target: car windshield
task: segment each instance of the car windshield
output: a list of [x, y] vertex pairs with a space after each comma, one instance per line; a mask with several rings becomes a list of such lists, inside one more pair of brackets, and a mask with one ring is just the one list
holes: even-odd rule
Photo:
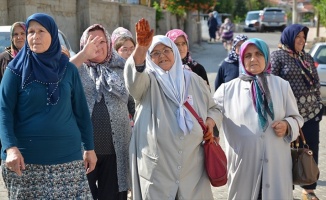
[[257, 20], [259, 17], [259, 13], [250, 13], [252, 14], [248, 14], [246, 18], [246, 20]]
[[6, 32], [0, 32], [0, 52], [3, 52], [5, 48], [6, 47], [10, 46], [10, 34], [9, 34]]
[[321, 45], [314, 56], [314, 60], [318, 62], [320, 64], [326, 64], [326, 45]]

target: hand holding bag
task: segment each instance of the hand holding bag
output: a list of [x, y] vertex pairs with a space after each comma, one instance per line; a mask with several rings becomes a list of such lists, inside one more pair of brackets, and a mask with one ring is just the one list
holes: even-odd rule
[[[205, 161], [205, 166], [207, 174], [210, 180], [212, 186], [217, 187], [225, 185], [227, 182], [227, 159], [225, 154], [223, 150], [219, 144], [218, 144], [215, 139], [213, 143], [206, 142], [205, 141], [203, 145], [204, 149]], [[207, 133], [207, 128], [204, 123], [202, 118], [198, 116], [196, 112], [188, 102], [186, 101], [184, 104], [197, 120], [201, 126], [203, 130], [203, 134]]]
[[[306, 143], [303, 133], [300, 127], [299, 128], [300, 136], [296, 139], [295, 144], [295, 148], [293, 142], [291, 145], [292, 167], [293, 184], [296, 185], [309, 185], [316, 182], [318, 180], [319, 176], [319, 169], [313, 157], [313, 152], [309, 148], [309, 147]], [[298, 148], [299, 146], [299, 139], [300, 137], [303, 143], [303, 148]]]

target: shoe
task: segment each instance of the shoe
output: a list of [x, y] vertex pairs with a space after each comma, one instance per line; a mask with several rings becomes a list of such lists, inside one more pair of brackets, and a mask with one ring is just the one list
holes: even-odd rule
[[302, 195], [302, 200], [319, 200], [319, 199], [314, 192], [309, 192], [311, 193], [303, 194]]

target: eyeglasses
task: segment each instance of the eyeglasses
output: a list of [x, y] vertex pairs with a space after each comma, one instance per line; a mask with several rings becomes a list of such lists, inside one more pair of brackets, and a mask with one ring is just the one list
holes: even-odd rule
[[122, 47], [118, 50], [121, 51], [123, 53], [128, 53], [128, 52], [132, 53], [133, 52], [135, 48], [133, 47], [130, 48]]
[[172, 52], [174, 51], [170, 48], [166, 48], [161, 51], [154, 51], [151, 53], [150, 54], [151, 58], [157, 58], [161, 56], [161, 54], [167, 55], [171, 53]]

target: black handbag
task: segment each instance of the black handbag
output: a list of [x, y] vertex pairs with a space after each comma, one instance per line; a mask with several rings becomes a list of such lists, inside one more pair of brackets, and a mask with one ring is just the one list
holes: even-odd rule
[[[307, 144], [302, 131], [300, 127], [299, 126], [299, 130], [300, 134], [296, 140], [296, 141], [291, 144], [292, 167], [293, 184], [296, 185], [309, 185], [316, 182], [318, 180], [320, 172], [318, 166], [313, 157], [313, 152], [309, 148], [308, 144]], [[299, 139], [300, 137], [303, 143], [303, 148], [299, 148]]]

